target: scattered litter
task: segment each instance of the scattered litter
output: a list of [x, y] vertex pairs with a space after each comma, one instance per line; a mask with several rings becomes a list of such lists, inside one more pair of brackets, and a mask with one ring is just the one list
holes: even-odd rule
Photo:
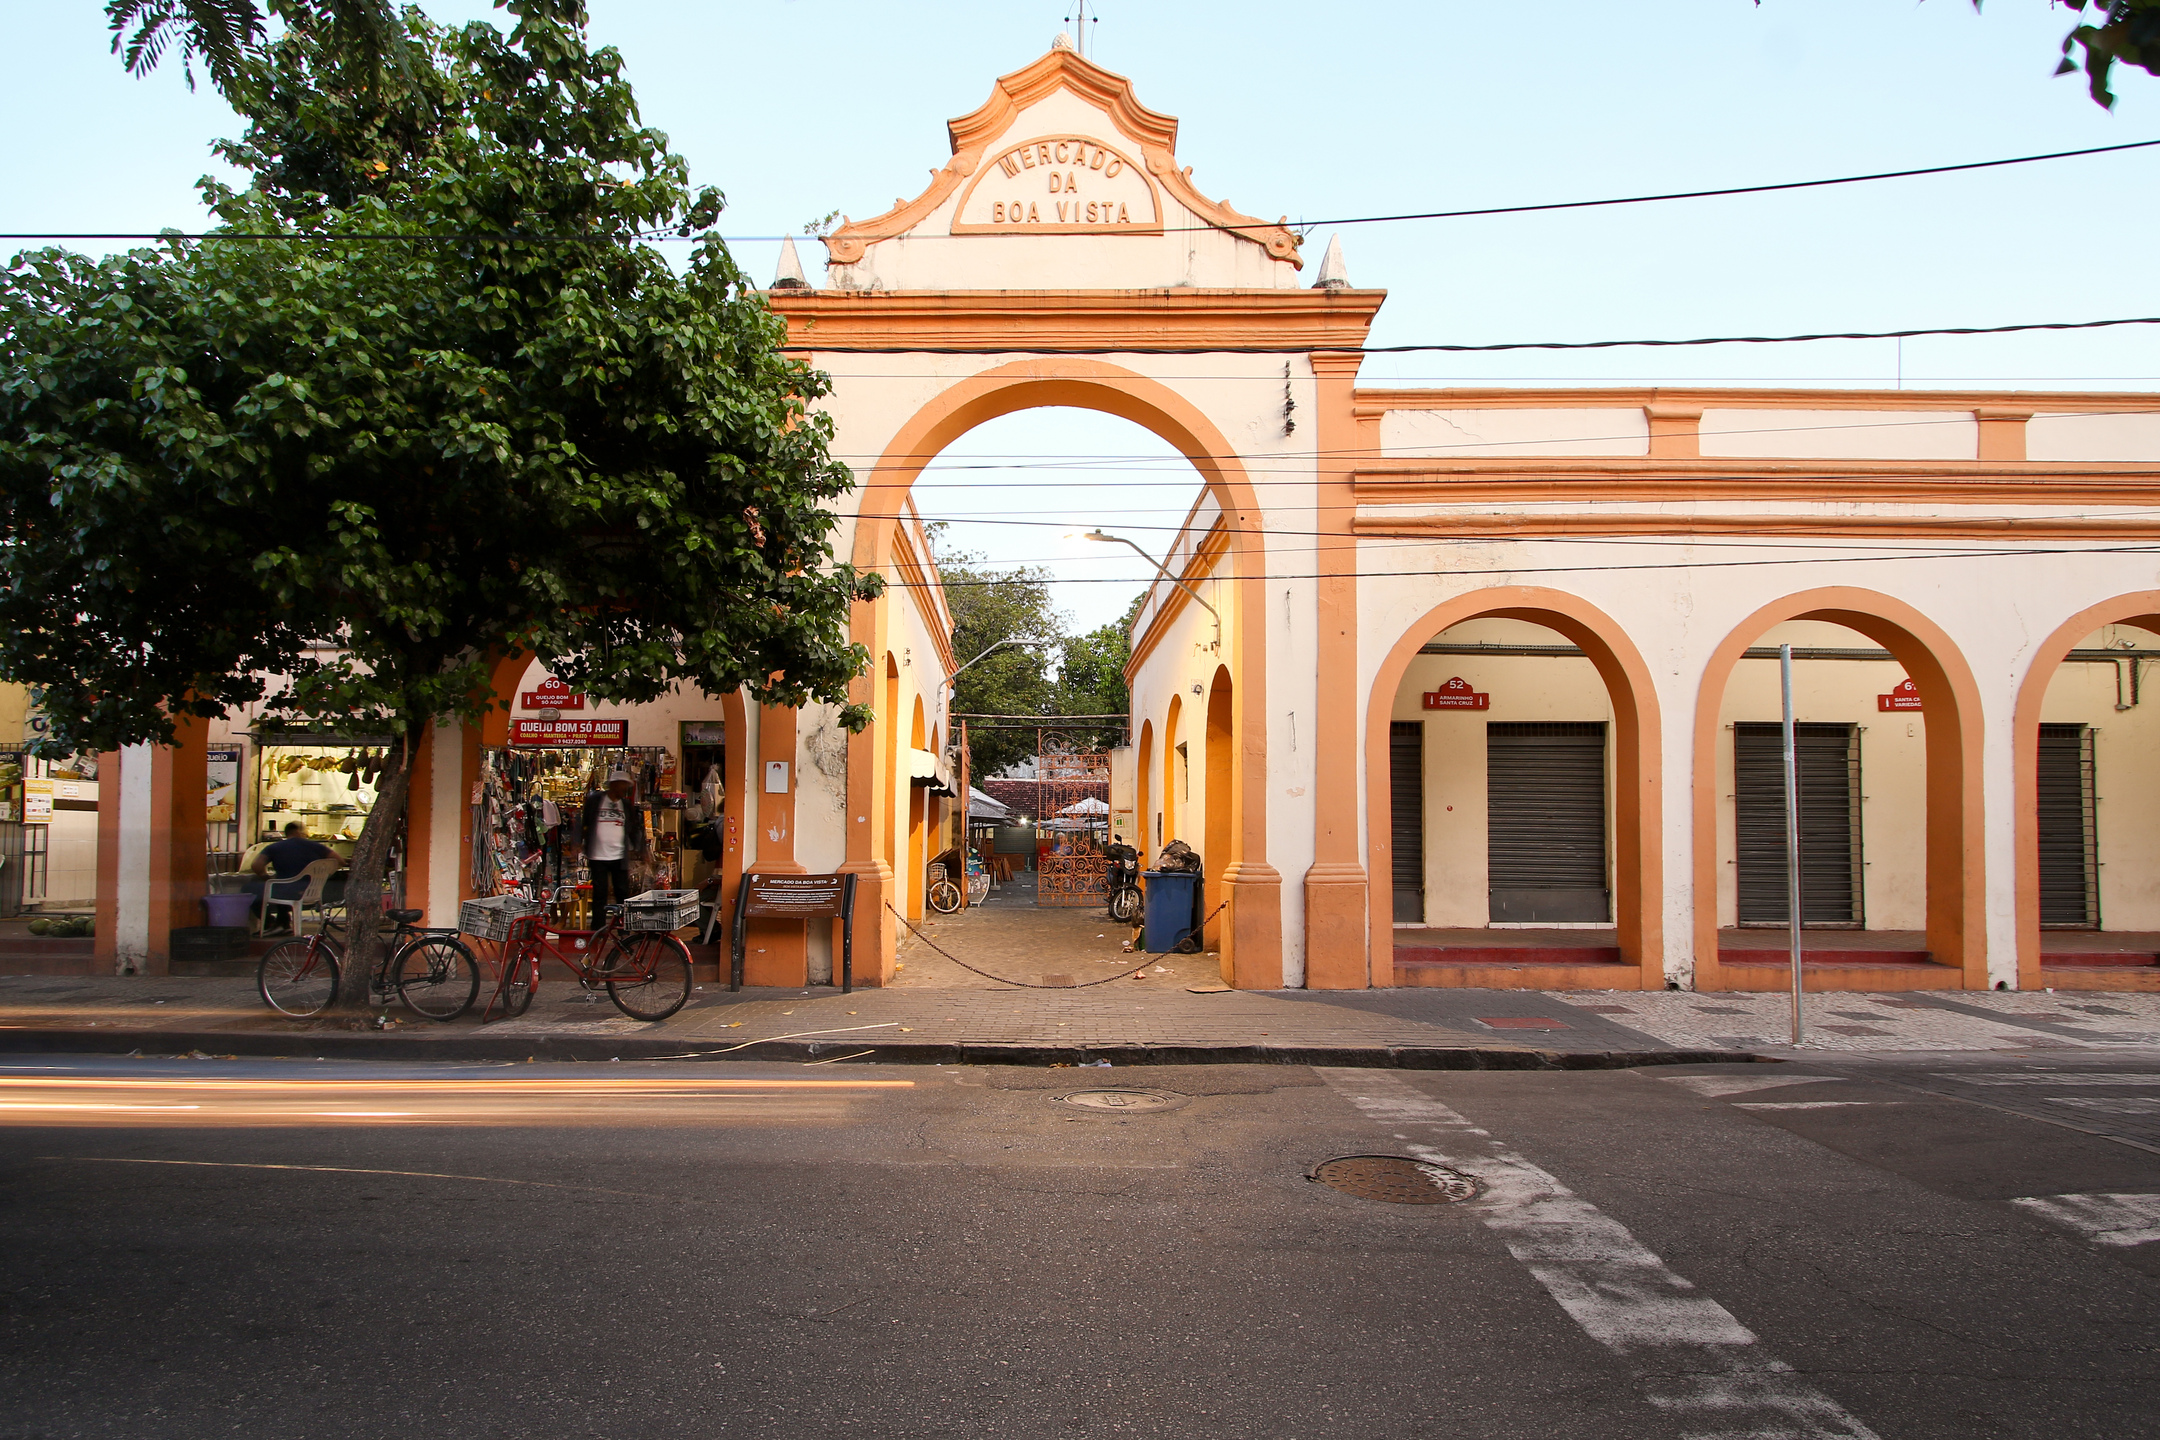
[[730, 1022], [722, 1028], [740, 1028], [744, 1022]]
[[1121, 948], [1123, 953], [1134, 953], [1134, 946], [1131, 940], [1123, 943]]
[[207, 1053], [199, 1049], [194, 1049], [189, 1052], [185, 1058], [204, 1060], [214, 1058]]
[[845, 1012], [850, 1015], [855, 1015], [859, 1013], [859, 1012], [852, 1010]]
[[[1096, 938], [1106, 938], [1106, 934], [1101, 934], [1099, 933]], [[158, 1003], [163, 1003], [162, 1001]]]
[[791, 1009], [787, 1011], [779, 1012], [783, 1015], [791, 1015], [794, 1013]]
[[1112, 1068], [1112, 1062], [1105, 1059], [1100, 1059], [1095, 1061], [1085, 1062], [1079, 1062], [1078, 1068]]
[[1166, 967], [1159, 964], [1154, 967], [1156, 973], [1167, 973]]

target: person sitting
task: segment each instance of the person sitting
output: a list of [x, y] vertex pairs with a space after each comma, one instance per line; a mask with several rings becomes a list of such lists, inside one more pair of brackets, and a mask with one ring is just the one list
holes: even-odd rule
[[305, 824], [294, 820], [284, 827], [283, 838], [263, 847], [251, 866], [251, 874], [257, 878], [245, 884], [244, 888], [254, 896], [253, 911], [260, 912], [264, 885], [272, 880], [289, 880], [300, 876], [310, 864], [326, 859], [338, 859], [332, 848], [307, 838]]

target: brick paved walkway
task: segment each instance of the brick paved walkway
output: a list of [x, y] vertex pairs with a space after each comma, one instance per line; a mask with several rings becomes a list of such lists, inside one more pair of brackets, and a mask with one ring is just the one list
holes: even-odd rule
[[[1159, 987], [1220, 984], [1220, 961], [1212, 953], [1151, 955], [1123, 950], [1134, 930], [1111, 920], [1102, 904], [1083, 909], [1041, 908], [1034, 903], [1033, 875], [1023, 874], [997, 887], [984, 904], [949, 916], [932, 913], [913, 923], [919, 936], [903, 926], [896, 988], [1011, 989], [940, 956], [938, 949], [993, 975], [1033, 985], [1067, 986], [1145, 970], [1151, 982]], [[1104, 991], [1124, 988], [1121, 982], [1092, 987]]]

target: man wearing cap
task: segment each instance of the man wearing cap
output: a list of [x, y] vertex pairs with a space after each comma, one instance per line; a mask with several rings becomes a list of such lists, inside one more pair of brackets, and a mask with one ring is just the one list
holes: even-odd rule
[[626, 901], [630, 895], [629, 859], [642, 856], [647, 848], [643, 810], [633, 803], [631, 778], [627, 770], [619, 766], [609, 773], [604, 790], [590, 790], [584, 800], [582, 821], [592, 885], [592, 922], [596, 929], [604, 920], [608, 906]]

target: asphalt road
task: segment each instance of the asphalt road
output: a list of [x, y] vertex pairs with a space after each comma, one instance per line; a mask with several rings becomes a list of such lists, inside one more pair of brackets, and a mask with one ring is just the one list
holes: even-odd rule
[[[436, 1067], [85, 1058], [0, 1067], [0, 1440], [83, 1436], [808, 1437], [1223, 1437], [2160, 1436], [2160, 1057], [2147, 1056], [1934, 1057], [1571, 1073], [1327, 1071], [1275, 1068], [1031, 1070], [702, 1065]], [[1406, 1193], [1469, 1193], [1452, 1204], [1360, 1199], [1306, 1178], [1321, 1161], [1364, 1153], [1418, 1159]], [[1093, 1086], [1174, 1091], [1163, 1111], [1088, 1111], [1057, 1098]]]

